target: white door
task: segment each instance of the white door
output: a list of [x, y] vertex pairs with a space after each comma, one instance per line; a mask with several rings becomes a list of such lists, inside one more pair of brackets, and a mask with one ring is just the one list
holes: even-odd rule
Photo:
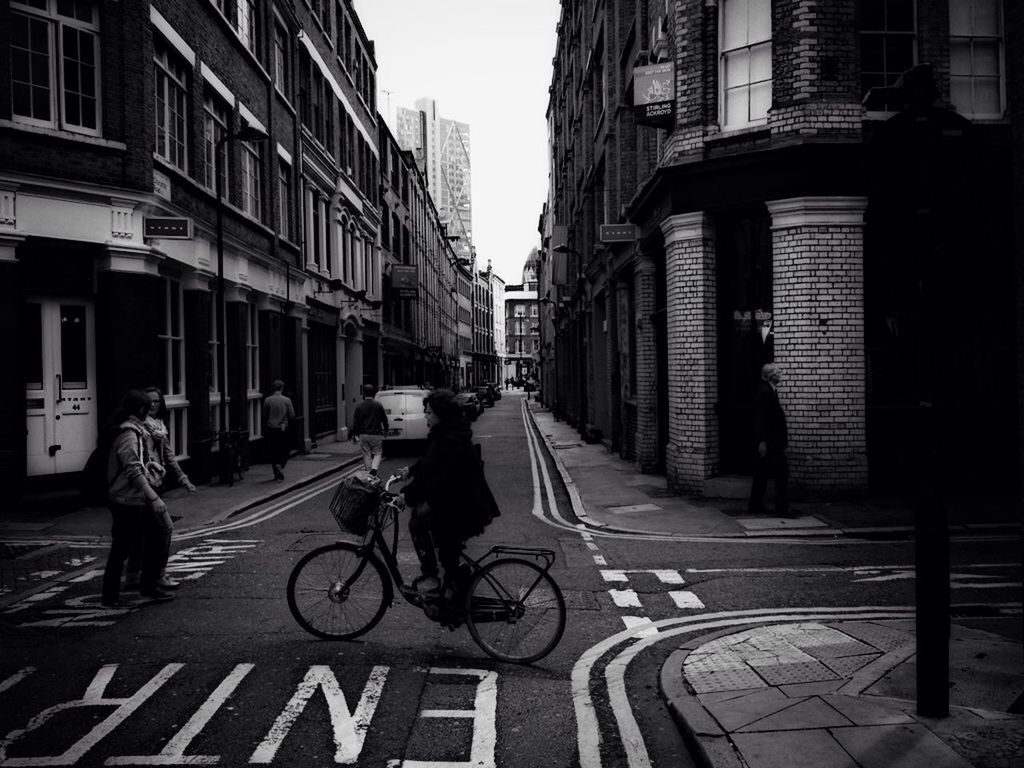
[[30, 299], [27, 304], [24, 324], [27, 452], [27, 475], [33, 476], [80, 471], [95, 446], [97, 434], [97, 417], [95, 403], [95, 372], [94, 315], [92, 301], [73, 299]]

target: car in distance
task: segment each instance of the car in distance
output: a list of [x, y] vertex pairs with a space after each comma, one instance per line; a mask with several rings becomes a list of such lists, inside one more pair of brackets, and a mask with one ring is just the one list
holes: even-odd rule
[[429, 431], [424, 410], [423, 400], [432, 390], [419, 387], [404, 388], [396, 387], [381, 390], [376, 393], [375, 398], [383, 406], [388, 419], [388, 431], [384, 438], [385, 450], [390, 445], [406, 441], [425, 441]]

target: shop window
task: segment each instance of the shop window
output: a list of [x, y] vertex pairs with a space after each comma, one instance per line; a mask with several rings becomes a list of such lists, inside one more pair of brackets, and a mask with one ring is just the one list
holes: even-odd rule
[[183, 457], [186, 453], [188, 437], [187, 430], [187, 402], [185, 388], [185, 366], [184, 297], [180, 282], [169, 278], [163, 278], [163, 296], [157, 338], [162, 347], [161, 364], [161, 380], [158, 385], [163, 392], [168, 412], [168, 426], [171, 444], [177, 457]]

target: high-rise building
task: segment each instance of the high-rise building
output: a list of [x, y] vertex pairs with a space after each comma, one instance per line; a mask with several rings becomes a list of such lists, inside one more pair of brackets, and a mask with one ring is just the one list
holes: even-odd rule
[[472, 260], [471, 149], [469, 124], [439, 116], [437, 101], [427, 98], [416, 100], [414, 109], [398, 107], [396, 111], [396, 137], [401, 147], [412, 152], [428, 183], [428, 188], [449, 236], [461, 238], [453, 243], [458, 258]]

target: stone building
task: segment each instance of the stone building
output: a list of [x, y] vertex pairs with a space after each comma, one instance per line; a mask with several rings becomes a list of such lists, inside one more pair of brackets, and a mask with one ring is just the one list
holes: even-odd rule
[[542, 225], [553, 289], [541, 310], [553, 333], [559, 371], [569, 371], [556, 396], [570, 420], [646, 471], [664, 473], [678, 491], [716, 494], [723, 479], [743, 477], [752, 469], [752, 400], [761, 364], [774, 359], [785, 372], [780, 395], [790, 421], [792, 474], [796, 483], [816, 492], [903, 492], [915, 483], [917, 458], [929, 443], [929, 403], [944, 444], [955, 448], [940, 459], [949, 490], [1006, 494], [1016, 489], [1018, 452], [1016, 360], [1010, 104], [1019, 96], [1019, 58], [1005, 31], [1019, 27], [1020, 4], [986, 0], [838, 0], [828, 3], [805, 0], [563, 0], [548, 111], [552, 148], [551, 190]]

